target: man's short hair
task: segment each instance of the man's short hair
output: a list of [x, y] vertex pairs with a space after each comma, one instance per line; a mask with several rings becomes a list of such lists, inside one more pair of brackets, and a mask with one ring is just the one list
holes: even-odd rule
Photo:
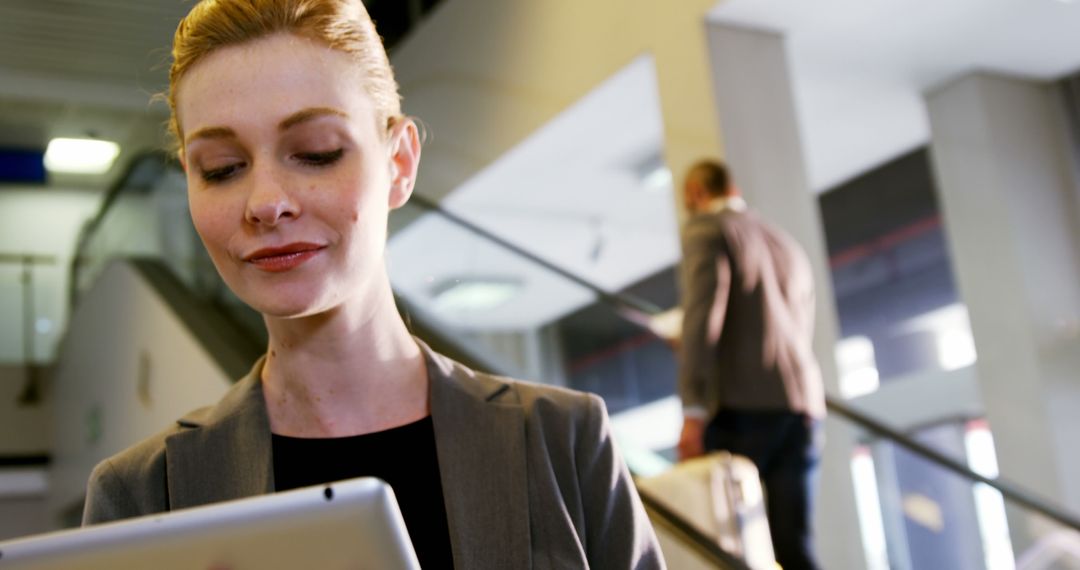
[[689, 175], [690, 178], [699, 180], [710, 194], [715, 197], [726, 197], [730, 191], [730, 180], [727, 167], [721, 161], [710, 159], [706, 159], [698, 162], [691, 168]]

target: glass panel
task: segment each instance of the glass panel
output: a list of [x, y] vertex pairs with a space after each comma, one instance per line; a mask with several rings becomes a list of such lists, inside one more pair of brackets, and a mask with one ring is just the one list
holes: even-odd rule
[[[1008, 500], [987, 484], [974, 482], [922, 457], [891, 441], [876, 440], [853, 450], [851, 462], [858, 512], [867, 568], [900, 570], [930, 568], [1012, 570], [1019, 568], [1074, 568], [1080, 561], [1080, 534]], [[985, 420], [947, 422], [920, 429], [910, 435], [917, 441], [947, 455], [961, 460], [977, 473], [993, 478], [998, 476], [992, 435]]]

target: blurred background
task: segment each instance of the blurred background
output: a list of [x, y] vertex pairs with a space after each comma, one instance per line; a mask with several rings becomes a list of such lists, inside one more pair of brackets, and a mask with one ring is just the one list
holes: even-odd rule
[[[831, 412], [817, 508], [819, 555], [827, 568], [1080, 568], [1077, 514], [1080, 510], [1080, 245], [1080, 5], [1070, 0], [828, 0], [812, 3], [778, 0], [647, 2], [640, 0], [372, 0], [366, 3], [389, 47], [408, 113], [421, 118], [428, 132], [415, 200], [392, 216], [388, 249], [391, 276], [400, 307], [417, 333], [446, 352], [493, 372], [595, 392], [605, 398], [624, 455], [636, 474], [652, 476], [670, 468], [682, 415], [674, 394], [675, 356], [662, 340], [621, 316], [627, 307], [650, 313], [677, 306], [681, 175], [699, 157], [723, 157], [751, 206], [797, 237], [814, 263], [818, 292], [815, 349], [827, 379]], [[262, 350], [262, 325], [220, 283], [189, 222], [183, 176], [164, 150], [167, 107], [153, 96], [165, 90], [172, 34], [190, 0], [2, 0], [0, 18], [0, 540], [78, 524], [88, 471], [97, 461], [163, 428], [188, 409], [214, 401]]]

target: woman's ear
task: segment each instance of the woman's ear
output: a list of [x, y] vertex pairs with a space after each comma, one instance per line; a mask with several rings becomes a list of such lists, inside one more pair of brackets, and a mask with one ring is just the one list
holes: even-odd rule
[[389, 135], [390, 159], [389, 169], [391, 176], [389, 198], [389, 209], [395, 209], [404, 205], [410, 197], [415, 184], [421, 151], [418, 129], [415, 123], [412, 119], [405, 117], [394, 122]]

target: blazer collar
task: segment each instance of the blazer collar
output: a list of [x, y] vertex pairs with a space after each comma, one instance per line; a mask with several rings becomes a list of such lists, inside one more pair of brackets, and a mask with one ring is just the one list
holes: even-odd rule
[[[531, 565], [525, 422], [524, 412], [509, 381], [478, 373], [435, 352], [417, 338], [426, 361], [430, 386], [429, 394], [439, 468], [455, 566], [460, 568], [483, 567], [527, 567]], [[264, 358], [260, 358], [249, 372], [213, 407], [201, 409], [179, 420], [182, 429], [165, 440], [170, 509], [176, 509], [274, 492], [271, 431], [260, 379]]]

